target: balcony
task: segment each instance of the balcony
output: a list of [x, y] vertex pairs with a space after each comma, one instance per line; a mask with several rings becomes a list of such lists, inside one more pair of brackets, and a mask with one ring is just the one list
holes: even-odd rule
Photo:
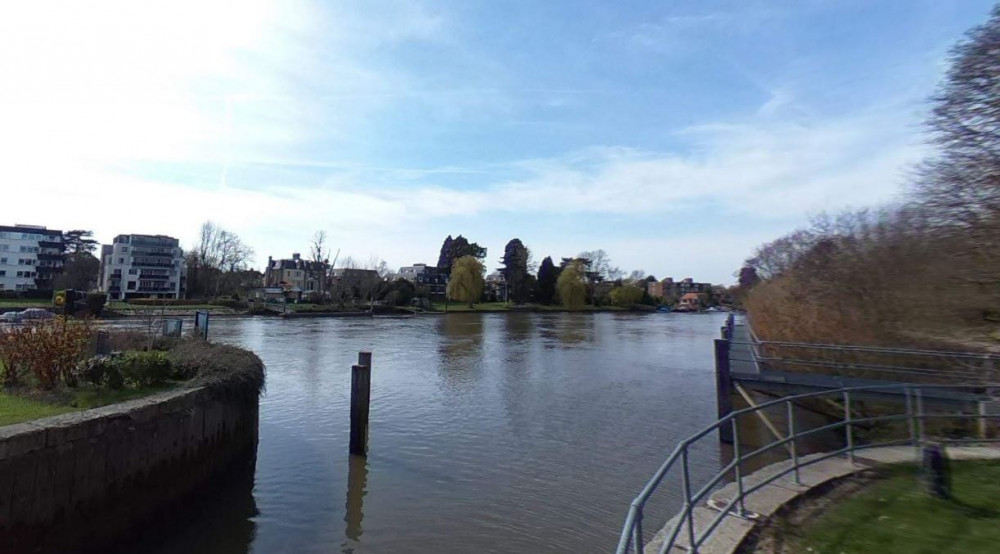
[[58, 241], [40, 240], [38, 243], [41, 248], [54, 248], [60, 250], [64, 250], [64, 242]]

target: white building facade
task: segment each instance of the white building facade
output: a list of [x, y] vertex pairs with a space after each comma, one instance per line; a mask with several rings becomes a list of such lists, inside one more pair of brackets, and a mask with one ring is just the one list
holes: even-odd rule
[[52, 292], [55, 278], [62, 273], [63, 269], [65, 248], [61, 231], [48, 229], [44, 226], [22, 225], [18, 224], [13, 226], [0, 226], [0, 292], [14, 291], [26, 294], [43, 294]]
[[132, 235], [117, 235], [112, 244], [102, 246], [101, 261], [101, 290], [107, 294], [110, 300], [126, 300], [132, 298], [184, 299], [186, 284], [186, 265], [183, 251], [179, 246], [178, 239], [161, 235]]

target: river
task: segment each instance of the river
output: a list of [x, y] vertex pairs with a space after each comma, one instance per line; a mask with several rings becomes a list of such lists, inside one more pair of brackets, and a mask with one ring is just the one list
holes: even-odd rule
[[[267, 393], [261, 398], [259, 447], [255, 474], [207, 492], [185, 521], [132, 550], [164, 553], [231, 554], [258, 553], [565, 553], [612, 552], [630, 502], [677, 442], [715, 419], [712, 339], [717, 338], [725, 314], [523, 314], [454, 314], [403, 319], [303, 319], [248, 318], [212, 320], [211, 339], [252, 349], [267, 363]], [[373, 351], [371, 426], [368, 459], [347, 454], [350, 368], [360, 349]], [[693, 454], [696, 476], [715, 472], [722, 451], [711, 442]], [[647, 529], [654, 532], [680, 505], [669, 497], [646, 513]]]

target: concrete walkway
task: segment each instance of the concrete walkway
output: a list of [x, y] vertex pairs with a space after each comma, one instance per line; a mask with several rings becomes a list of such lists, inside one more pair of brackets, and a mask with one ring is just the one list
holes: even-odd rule
[[[745, 508], [758, 515], [752, 519], [744, 518], [731, 514], [724, 517], [709, 538], [698, 548], [701, 554], [730, 554], [736, 551], [757, 524], [762, 524], [782, 506], [818, 486], [878, 465], [916, 461], [917, 452], [913, 446], [866, 448], [855, 453], [855, 463], [851, 464], [846, 457], [834, 457], [800, 468], [800, 484], [793, 483], [793, 473], [781, 477], [745, 497]], [[714, 493], [705, 504], [693, 510], [695, 534], [700, 534], [720, 514], [720, 509], [737, 495], [736, 483], [730, 483]], [[948, 458], [953, 460], [1000, 459], [1000, 447], [947, 447]], [[750, 488], [789, 468], [791, 462], [785, 461], [768, 466], [744, 478], [744, 489]], [[644, 554], [657, 554], [681, 518], [679, 514], [667, 523], [646, 546]], [[687, 524], [684, 520], [671, 554], [689, 552]], [[823, 454], [801, 457], [800, 464], [820, 458]]]

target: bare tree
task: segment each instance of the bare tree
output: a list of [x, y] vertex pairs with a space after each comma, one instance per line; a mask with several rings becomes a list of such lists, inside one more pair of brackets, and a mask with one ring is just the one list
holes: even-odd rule
[[254, 250], [243, 242], [236, 233], [223, 229], [211, 221], [205, 221], [200, 228], [198, 241], [193, 249], [192, 263], [188, 268], [192, 273], [190, 281], [195, 281], [197, 286], [204, 292], [213, 274], [215, 278], [214, 294], [219, 295], [224, 273], [232, 274], [247, 269], [254, 255]]
[[319, 284], [319, 292], [321, 299], [325, 299], [324, 292], [328, 278], [327, 271], [327, 267], [329, 263], [329, 249], [326, 245], [327, 234], [324, 230], [319, 230], [314, 233], [310, 249], [311, 260], [313, 264], [314, 279], [315, 277]]

